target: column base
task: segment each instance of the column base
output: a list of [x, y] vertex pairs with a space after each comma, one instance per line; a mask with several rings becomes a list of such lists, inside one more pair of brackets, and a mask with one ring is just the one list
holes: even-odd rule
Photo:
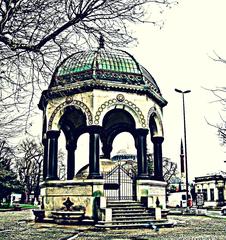
[[139, 175], [138, 175], [136, 179], [139, 180], [150, 180], [150, 178], [151, 180], [150, 175], [146, 174], [141, 174]]
[[103, 179], [103, 176], [97, 173], [92, 173], [94, 174], [89, 174], [87, 178], [88, 179]]
[[72, 180], [76, 177], [74, 175], [73, 177], [71, 176], [66, 178], [68, 179], [66, 180]]
[[59, 178], [58, 177], [48, 176], [47, 176], [45, 180], [47, 181], [52, 180], [59, 180]]
[[164, 176], [153, 176], [149, 179], [153, 180], [160, 181], [165, 181], [163, 177]]

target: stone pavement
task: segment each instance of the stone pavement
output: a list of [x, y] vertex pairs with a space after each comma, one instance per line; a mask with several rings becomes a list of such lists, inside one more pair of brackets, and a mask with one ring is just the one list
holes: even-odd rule
[[10, 212], [0, 213], [0, 240], [17, 240], [21, 239], [32, 240], [75, 240], [73, 239], [84, 240], [111, 239], [118, 240], [122, 239], [127, 240], [143, 239], [144, 240], [153, 239], [186, 240], [226, 240], [226, 219], [224, 218], [207, 217], [199, 216], [169, 216], [170, 219], [179, 223], [173, 228], [168, 228], [160, 229], [156, 231], [152, 229], [138, 229], [104, 230], [96, 229], [91, 226], [65, 226], [53, 224], [37, 224], [32, 221], [33, 216], [30, 211], [23, 211], [19, 212]]
[[200, 217], [192, 216], [172, 216], [170, 218], [178, 223], [174, 228], [166, 228], [155, 231], [151, 229], [133, 229], [127, 230], [129, 229], [119, 230], [113, 230], [99, 231], [101, 232], [86, 230], [88, 231], [77, 233], [76, 239], [82, 240], [97, 239], [115, 239], [120, 240], [118, 239], [130, 240], [141, 239], [145, 240], [150, 239], [157, 239], [161, 240], [165, 239], [174, 240], [189, 240], [193, 239], [202, 240], [221, 240], [226, 239], [226, 219], [218, 219], [206, 217], [198, 216]]

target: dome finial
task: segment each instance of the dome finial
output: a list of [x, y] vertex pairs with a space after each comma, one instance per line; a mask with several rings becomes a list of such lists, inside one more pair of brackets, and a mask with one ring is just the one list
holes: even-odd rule
[[100, 32], [99, 44], [99, 48], [104, 48], [104, 41], [105, 41], [103, 36]]

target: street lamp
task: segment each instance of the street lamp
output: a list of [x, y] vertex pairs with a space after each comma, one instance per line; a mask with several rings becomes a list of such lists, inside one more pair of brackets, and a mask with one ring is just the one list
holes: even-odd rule
[[186, 124], [185, 109], [185, 105], [184, 94], [192, 92], [190, 91], [192, 90], [181, 91], [183, 90], [175, 89], [175, 91], [182, 94], [183, 108], [183, 113], [184, 129], [184, 136], [185, 152], [185, 159], [186, 175], [186, 205], [188, 208], [188, 171], [187, 154], [187, 149], [186, 132]]

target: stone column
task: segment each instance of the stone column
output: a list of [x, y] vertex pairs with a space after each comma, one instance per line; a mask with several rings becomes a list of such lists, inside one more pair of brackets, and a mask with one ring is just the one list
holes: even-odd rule
[[211, 197], [210, 194], [211, 196], [210, 192], [210, 188], [208, 183], [207, 188], [207, 201], [211, 201]]
[[72, 142], [68, 142], [70, 143], [67, 143], [66, 147], [67, 151], [67, 180], [72, 180], [74, 178], [75, 172], [75, 151], [77, 147], [76, 143]]
[[60, 134], [60, 131], [54, 130], [50, 130], [52, 131], [47, 131], [48, 152], [47, 161], [47, 175], [46, 180], [57, 180], [59, 179], [57, 175], [58, 153], [58, 138]]
[[214, 193], [214, 201], [216, 201], [217, 202], [219, 195], [218, 189], [215, 184]]
[[148, 170], [147, 153], [147, 147], [146, 140], [148, 132], [148, 129], [136, 129], [135, 138], [135, 143], [137, 150], [137, 158], [138, 174], [137, 178], [140, 179], [148, 179], [150, 178]]
[[46, 110], [47, 109], [43, 108], [43, 117], [42, 134], [42, 143], [44, 148], [43, 161], [43, 180], [45, 180], [47, 175], [47, 165], [48, 149], [48, 143], [46, 134], [47, 128], [47, 123]]
[[43, 147], [44, 147], [43, 166], [43, 180], [45, 180], [47, 176], [47, 170], [48, 162], [47, 164], [48, 158], [47, 160], [48, 156], [48, 142], [46, 137], [46, 133], [42, 140]]
[[90, 134], [89, 145], [89, 174], [88, 178], [93, 179], [99, 179], [103, 177], [100, 174], [100, 168], [99, 151], [99, 147], [100, 137], [101, 127], [99, 126], [91, 126], [88, 128], [89, 136]]
[[164, 181], [163, 176], [163, 167], [162, 150], [162, 143], [164, 139], [163, 137], [152, 137], [152, 139], [151, 139], [154, 145], [154, 179], [157, 180]]

